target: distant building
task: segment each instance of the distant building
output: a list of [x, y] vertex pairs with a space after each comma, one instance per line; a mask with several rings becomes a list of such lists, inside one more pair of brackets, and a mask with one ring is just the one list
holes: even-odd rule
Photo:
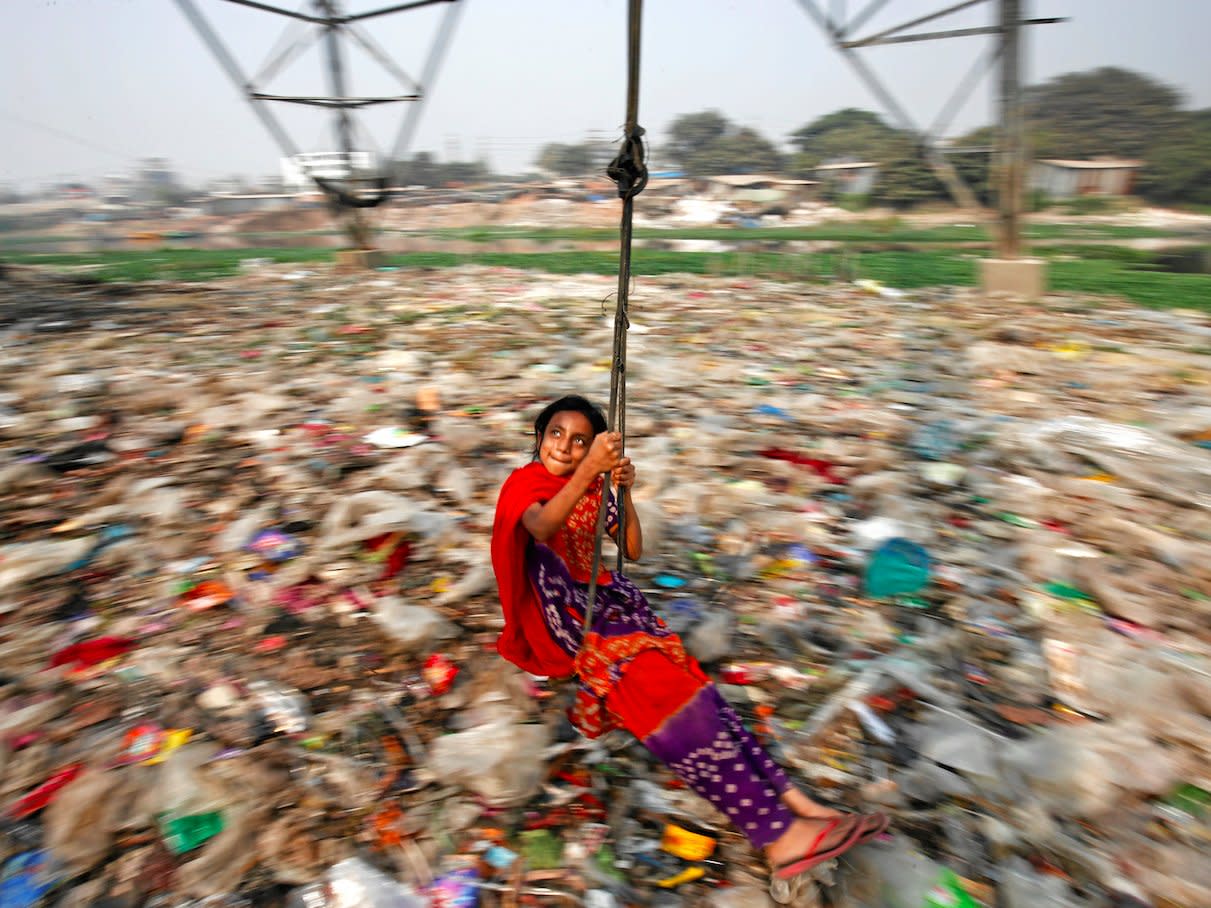
[[374, 164], [371, 154], [365, 151], [342, 152], [338, 151], [323, 152], [308, 152], [281, 159], [281, 173], [284, 192], [309, 192], [315, 189], [314, 177], [333, 181], [349, 179], [353, 175], [370, 171]]
[[292, 207], [297, 203], [298, 198], [296, 193], [244, 193], [211, 195], [202, 203], [207, 214], [224, 216]]
[[112, 204], [124, 204], [133, 200], [135, 192], [135, 181], [130, 177], [124, 174], [108, 174], [102, 179], [99, 191], [102, 199], [106, 202]]
[[135, 201], [142, 203], [164, 203], [180, 192], [178, 179], [168, 160], [163, 158], [146, 158], [140, 164], [133, 182], [131, 198]]
[[1031, 188], [1042, 192], [1052, 198], [1068, 198], [1081, 195], [1103, 195], [1118, 196], [1131, 194], [1136, 174], [1143, 162], [1139, 160], [1129, 159], [1097, 158], [1092, 160], [1076, 160], [1046, 159], [1035, 161], [1031, 170]]
[[79, 200], [93, 198], [96, 194], [92, 188], [86, 184], [78, 182], [68, 182], [60, 185], [59, 190], [63, 198]]
[[767, 206], [777, 204], [795, 205], [812, 197], [819, 185], [817, 181], [785, 178], [777, 175], [765, 174], [741, 174], [737, 175], [718, 175], [707, 178], [710, 195], [716, 198], [738, 203], [745, 203], [750, 206]]
[[875, 162], [842, 161], [818, 165], [814, 170], [814, 174], [830, 191], [831, 195], [868, 195], [873, 191], [879, 175], [879, 163]]

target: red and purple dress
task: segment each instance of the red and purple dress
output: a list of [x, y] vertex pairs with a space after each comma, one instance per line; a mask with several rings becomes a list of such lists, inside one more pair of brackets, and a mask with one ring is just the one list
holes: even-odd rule
[[[528, 672], [556, 677], [578, 676], [579, 687], [572, 720], [590, 738], [619, 725], [632, 733], [687, 784], [718, 809], [759, 849], [779, 839], [796, 817], [779, 796], [792, 786], [783, 771], [747, 730], [736, 713], [631, 581], [621, 574], [603, 569], [599, 575], [592, 627], [586, 636], [583, 628], [591, 575], [595, 531], [603, 484], [600, 477], [578, 503], [562, 528], [547, 543], [537, 543], [525, 528], [521, 517], [531, 504], [548, 502], [567, 482], [536, 461], [512, 473], [501, 489], [493, 528], [492, 558], [506, 624], [496, 646], [502, 656]], [[607, 502], [607, 525], [617, 527], [617, 506], [611, 496]]]

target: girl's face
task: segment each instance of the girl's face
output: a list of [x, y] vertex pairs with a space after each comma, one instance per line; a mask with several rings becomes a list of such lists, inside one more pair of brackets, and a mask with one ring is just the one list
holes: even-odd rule
[[591, 423], [585, 414], [575, 411], [561, 411], [553, 415], [539, 443], [539, 460], [550, 473], [559, 477], [570, 476], [587, 454], [595, 435]]

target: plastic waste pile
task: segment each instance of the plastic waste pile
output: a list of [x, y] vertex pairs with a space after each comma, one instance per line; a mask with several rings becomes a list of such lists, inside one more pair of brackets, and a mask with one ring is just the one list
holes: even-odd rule
[[[252, 262], [241, 276], [203, 286], [162, 283], [106, 288], [19, 270], [0, 292], [0, 905], [349, 908], [548, 905], [767, 906], [762, 862], [724, 820], [623, 733], [584, 740], [566, 720], [570, 689], [503, 664], [492, 648], [500, 620], [487, 548], [496, 493], [508, 472], [528, 460], [532, 417], [549, 398], [576, 390], [606, 400], [612, 327], [601, 306], [613, 279], [482, 268], [346, 275]], [[1205, 314], [1146, 311], [1062, 295], [1029, 306], [952, 290], [906, 293], [871, 284], [822, 287], [678, 275], [640, 281], [632, 297], [627, 425], [648, 554], [629, 571], [761, 738], [812, 794], [834, 805], [890, 811], [891, 833], [851, 853], [827, 899], [849, 906], [1211, 906], [1211, 405], [1211, 323]]]

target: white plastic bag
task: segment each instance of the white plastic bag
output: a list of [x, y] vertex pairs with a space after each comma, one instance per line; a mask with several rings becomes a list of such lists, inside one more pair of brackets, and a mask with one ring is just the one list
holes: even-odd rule
[[407, 884], [395, 881], [359, 858], [352, 857], [333, 865], [326, 873], [323, 881], [293, 890], [288, 900], [288, 908], [427, 908], [428, 902]]
[[492, 806], [505, 807], [523, 803], [537, 791], [545, 775], [546, 767], [542, 752], [548, 742], [546, 726], [531, 724], [518, 724], [507, 719], [499, 719], [469, 730], [440, 737], [430, 747], [427, 769], [443, 782], [459, 784], [480, 795]]

